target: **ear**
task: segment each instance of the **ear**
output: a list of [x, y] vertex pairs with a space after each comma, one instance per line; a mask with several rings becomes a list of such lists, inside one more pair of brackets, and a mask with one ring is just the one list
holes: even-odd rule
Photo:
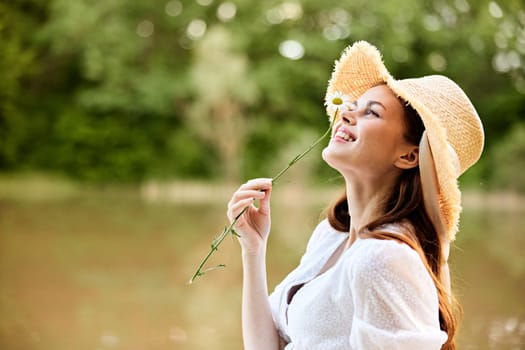
[[418, 166], [419, 162], [419, 147], [417, 146], [411, 145], [405, 149], [405, 153], [404, 153], [397, 158], [394, 164], [397, 167], [401, 169], [410, 169], [415, 167]]

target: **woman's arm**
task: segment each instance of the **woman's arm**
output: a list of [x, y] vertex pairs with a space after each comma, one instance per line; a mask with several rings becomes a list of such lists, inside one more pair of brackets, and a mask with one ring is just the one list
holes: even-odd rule
[[243, 282], [242, 305], [242, 323], [244, 346], [245, 350], [250, 350], [255, 349], [259, 350], [270, 349], [275, 350], [279, 349], [279, 336], [272, 317], [268, 296], [265, 261], [265, 253], [264, 251], [259, 254], [251, 254], [243, 252]]
[[[268, 296], [266, 272], [266, 252], [267, 242], [271, 225], [270, 212], [270, 200], [272, 185], [271, 179], [255, 179], [247, 182], [236, 191], [228, 204], [228, 216], [231, 222], [240, 215], [234, 227], [235, 231], [240, 235], [239, 239], [242, 249], [243, 277], [242, 310], [242, 325], [244, 346], [245, 350], [275, 350], [279, 349], [279, 336], [272, 317]], [[254, 200], [259, 200], [259, 207], [254, 206]]]

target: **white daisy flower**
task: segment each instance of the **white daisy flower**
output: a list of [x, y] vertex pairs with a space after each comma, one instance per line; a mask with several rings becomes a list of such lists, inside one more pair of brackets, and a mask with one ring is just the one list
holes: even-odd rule
[[336, 92], [326, 94], [325, 105], [327, 108], [330, 115], [331, 123], [335, 113], [337, 112], [341, 113], [351, 108], [351, 101], [349, 96], [344, 94], [339, 91], [334, 91]]

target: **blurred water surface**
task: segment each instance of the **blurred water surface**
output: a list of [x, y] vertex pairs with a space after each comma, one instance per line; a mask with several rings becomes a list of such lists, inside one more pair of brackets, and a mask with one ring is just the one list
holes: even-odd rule
[[[227, 269], [208, 273], [191, 285], [186, 284], [201, 259], [208, 251], [210, 242], [226, 223], [225, 212], [226, 198], [190, 203], [149, 202], [134, 193], [111, 193], [62, 199], [27, 201], [0, 198], [0, 349], [87, 349], [241, 349], [240, 312], [241, 274], [238, 243], [226, 238], [211, 264], [226, 263]], [[462, 216], [461, 230], [452, 253], [451, 264], [458, 296], [464, 308], [465, 316], [460, 335], [460, 349], [521, 349], [525, 347], [525, 260], [522, 250], [525, 245], [525, 217], [523, 210], [467, 209]], [[273, 228], [268, 255], [269, 284], [272, 288], [297, 262], [326, 202], [324, 196], [311, 196], [302, 201], [303, 192], [289, 193], [282, 191], [281, 197], [275, 193], [273, 205]]]

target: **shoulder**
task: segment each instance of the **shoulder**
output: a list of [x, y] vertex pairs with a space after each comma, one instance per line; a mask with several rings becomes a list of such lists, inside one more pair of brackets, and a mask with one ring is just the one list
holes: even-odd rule
[[[410, 314], [417, 310], [418, 315], [434, 319], [434, 311], [438, 309], [438, 301], [437, 290], [430, 274], [418, 253], [406, 244], [391, 240], [384, 240], [371, 238], [359, 240], [360, 246], [356, 246], [355, 258], [348, 265], [348, 281], [355, 292], [354, 296], [358, 302], [364, 302], [368, 305], [372, 303], [384, 303], [384, 308], [400, 310], [405, 313]], [[377, 312], [382, 315], [382, 310]]]
[[356, 282], [361, 282], [371, 279], [378, 282], [400, 284], [416, 286], [420, 286], [423, 288], [433, 287], [433, 283], [430, 275], [423, 261], [417, 252], [404, 243], [389, 239], [383, 239], [368, 238], [359, 240], [351, 263], [349, 267], [351, 278]]
[[[407, 221], [402, 221], [404, 222], [387, 224], [380, 226], [375, 230], [379, 233], [385, 233], [388, 237], [381, 238], [369, 237], [361, 239], [363, 247], [360, 251], [364, 256], [362, 257], [367, 257], [373, 261], [373, 265], [384, 265], [391, 266], [405, 265], [411, 263], [424, 266], [423, 261], [417, 251], [407, 244], [403, 242], [406, 239], [411, 240], [415, 239], [415, 234], [413, 225]], [[396, 239], [393, 237], [399, 237]]]
[[361, 258], [355, 262], [357, 263], [361, 263], [362, 267], [370, 266], [375, 267], [392, 267], [401, 265], [403, 266], [409, 263], [422, 263], [418, 253], [406, 244], [392, 239], [365, 238], [355, 242], [359, 244], [359, 249], [356, 250], [356, 257]]

